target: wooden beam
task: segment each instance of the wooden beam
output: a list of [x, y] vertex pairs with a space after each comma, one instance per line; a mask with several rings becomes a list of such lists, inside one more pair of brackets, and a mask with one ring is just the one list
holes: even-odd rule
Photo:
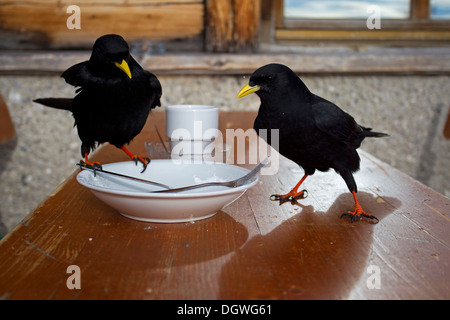
[[290, 29], [280, 29], [276, 30], [276, 40], [290, 40], [307, 41], [330, 40], [341, 40], [364, 41], [372, 41], [376, 40], [385, 41], [389, 40], [400, 41], [416, 41], [420, 40], [437, 41], [443, 41], [448, 42], [450, 39], [450, 32], [447, 30], [318, 30]]
[[410, 13], [411, 19], [416, 20], [429, 19], [430, 13], [430, 1], [432, 0], [411, 0], [411, 11]]
[[233, 8], [231, 0], [206, 0], [206, 40], [205, 42], [207, 51], [212, 52], [226, 52], [231, 50], [233, 39]]
[[[156, 55], [146, 55], [138, 59], [143, 67], [157, 74], [181, 74], [185, 75], [204, 74], [250, 74], [256, 69], [265, 64], [276, 62], [290, 66], [296, 72], [306, 74], [358, 74], [365, 73], [374, 74], [378, 73], [389, 74], [405, 73], [410, 74], [450, 74], [450, 50], [446, 48], [413, 48], [369, 49], [360, 52], [356, 51], [320, 48], [314, 50], [308, 49], [292, 53], [272, 54], [206, 54], [184, 53]], [[41, 52], [20, 52], [0, 51], [0, 74], [59, 74], [74, 64], [89, 59], [90, 52], [71, 52], [67, 51]]]
[[243, 0], [234, 2], [234, 30], [235, 50], [236, 52], [249, 51], [256, 49], [260, 23], [260, 15], [261, 9], [259, 0]]
[[284, 13], [284, 1], [282, 0], [270, 0], [274, 2], [272, 3], [273, 9], [273, 13], [275, 17], [275, 26], [278, 28], [283, 28], [285, 27], [284, 22], [285, 22]]
[[254, 50], [257, 44], [257, 38], [259, 33], [260, 17], [260, 0], [206, 0], [206, 50], [210, 52], [231, 52], [250, 51]]

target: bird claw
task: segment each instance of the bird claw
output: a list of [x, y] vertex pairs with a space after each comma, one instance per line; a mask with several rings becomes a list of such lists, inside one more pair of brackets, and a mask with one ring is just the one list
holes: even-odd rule
[[132, 161], [133, 159], [136, 165], [140, 162], [143, 164], [143, 170], [141, 172], [142, 174], [146, 170], [148, 165], [151, 161], [151, 158], [147, 157], [146, 157], [135, 155], [134, 157], [133, 155]]
[[275, 194], [274, 194], [270, 196], [270, 200], [273, 201], [277, 201], [281, 202], [278, 204], [281, 205], [286, 202], [291, 201], [292, 204], [292, 197], [289, 195], [284, 195], [286, 196]]
[[299, 204], [297, 200], [304, 199], [308, 196], [308, 193], [306, 189], [305, 189], [298, 193], [292, 193], [292, 192], [285, 195], [274, 194], [270, 196], [270, 200], [275, 201], [280, 201], [279, 205], [281, 205], [286, 202], [291, 202], [291, 204]]
[[376, 220], [375, 224], [379, 222], [379, 219], [374, 216], [370, 214], [368, 214], [363, 211], [358, 211], [358, 210], [356, 211], [349, 211], [345, 213], [342, 214], [340, 218], [347, 216], [351, 218], [351, 223], [359, 221], [362, 218], [360, 217], [364, 217], [372, 220]]
[[81, 160], [80, 161], [78, 165], [85, 168], [92, 169], [94, 173], [94, 176], [96, 176], [96, 171], [102, 171], [102, 166], [100, 162], [88, 162]]

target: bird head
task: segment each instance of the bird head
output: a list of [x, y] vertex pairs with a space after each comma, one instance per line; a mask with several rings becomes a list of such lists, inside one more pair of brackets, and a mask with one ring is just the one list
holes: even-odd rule
[[295, 73], [287, 66], [280, 64], [273, 63], [264, 66], [256, 70], [251, 76], [248, 84], [243, 87], [238, 94], [238, 99], [252, 93], [255, 93], [262, 99], [280, 98], [291, 94], [294, 92], [310, 94], [309, 90], [307, 88]]
[[91, 69], [95, 72], [102, 76], [116, 76], [124, 73], [128, 78], [132, 79], [131, 71], [129, 66], [130, 56], [128, 44], [126, 42], [120, 35], [109, 34], [101, 37], [96, 40], [93, 46], [92, 54], [90, 60], [89, 59]]

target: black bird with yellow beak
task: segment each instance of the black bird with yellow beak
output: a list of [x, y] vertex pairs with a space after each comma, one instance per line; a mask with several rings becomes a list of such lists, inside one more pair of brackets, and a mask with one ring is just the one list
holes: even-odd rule
[[133, 58], [130, 54], [128, 44], [120, 35], [109, 34], [98, 38], [94, 43], [90, 60], [76, 64], [61, 74], [66, 82], [78, 88], [74, 98], [45, 98], [33, 100], [36, 102], [54, 108], [67, 110], [73, 113], [79, 136], [82, 142], [81, 153], [84, 158], [83, 164], [87, 166], [99, 166], [99, 163], [92, 163], [88, 161], [88, 155], [97, 145], [107, 142], [121, 149], [136, 162], [142, 162], [145, 171], [150, 159], [132, 154], [125, 146], [142, 130], [151, 109], [161, 105], [160, 100], [162, 93], [160, 82], [152, 73], [144, 70]]
[[[279, 151], [282, 155], [295, 162], [305, 170], [305, 174], [294, 188], [286, 194], [282, 195], [276, 194], [271, 196], [272, 200], [280, 201], [280, 205], [288, 201], [294, 204], [300, 199], [305, 198], [306, 190], [299, 190], [300, 186], [308, 176], [314, 174], [315, 170], [327, 171], [331, 168], [341, 175], [353, 196], [355, 204], [353, 211], [346, 212], [341, 216], [350, 216], [353, 223], [363, 217], [378, 221], [377, 218], [363, 210], [357, 199], [357, 187], [352, 174], [359, 169], [360, 159], [356, 150], [366, 137], [384, 137], [388, 134], [375, 132], [356, 123], [353, 117], [334, 104], [312, 93], [294, 72], [286, 66], [279, 64], [270, 64], [257, 69], [249, 79], [249, 83], [238, 93], [238, 99], [254, 92], [260, 97], [261, 104], [253, 126], [257, 133], [261, 129], [279, 129]], [[271, 144], [270, 135], [266, 141]]]

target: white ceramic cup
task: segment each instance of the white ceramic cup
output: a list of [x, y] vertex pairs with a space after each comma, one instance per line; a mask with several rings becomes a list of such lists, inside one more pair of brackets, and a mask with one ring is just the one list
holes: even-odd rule
[[166, 107], [166, 135], [170, 140], [172, 154], [182, 155], [193, 154], [202, 154], [208, 145], [212, 143], [218, 134], [218, 108], [213, 106], [203, 105], [171, 105]]

